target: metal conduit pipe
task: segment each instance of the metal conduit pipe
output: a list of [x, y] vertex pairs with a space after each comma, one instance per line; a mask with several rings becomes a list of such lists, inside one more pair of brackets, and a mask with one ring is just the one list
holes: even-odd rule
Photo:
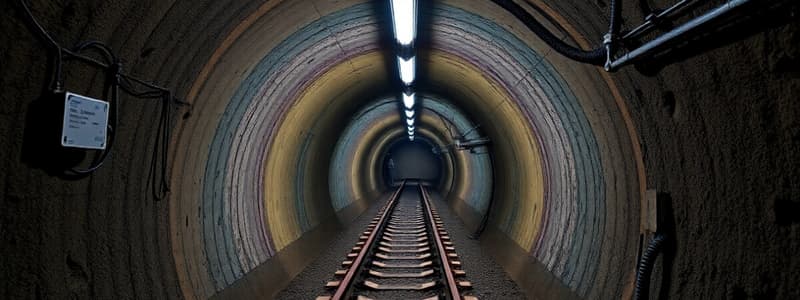
[[707, 13], [689, 21], [682, 25], [633, 50], [612, 61], [606, 71], [612, 71], [662, 50], [676, 42], [686, 37], [695, 30], [710, 23], [728, 15], [733, 10], [751, 2], [753, 0], [731, 0]]
[[580, 62], [587, 63], [599, 66], [603, 66], [609, 59], [608, 55], [611, 42], [619, 29], [621, 10], [617, 0], [611, 0], [610, 8], [611, 12], [610, 17], [609, 33], [604, 39], [604, 45], [592, 50], [585, 50], [575, 47], [564, 42], [551, 32], [520, 6], [511, 0], [491, 0], [496, 4], [509, 12], [521, 21], [533, 32], [549, 46], [557, 52], [566, 57]]
[[649, 285], [651, 277], [651, 274], [655, 260], [663, 245], [667, 239], [666, 235], [657, 232], [650, 241], [646, 250], [642, 255], [638, 265], [635, 284], [634, 299], [647, 299], [649, 292]]
[[655, 12], [650, 11], [647, 15], [644, 23], [641, 24], [624, 35], [621, 38], [623, 41], [631, 39], [636, 38], [648, 32], [660, 21], [674, 13], [692, 4], [693, 0], [683, 0], [663, 10], [658, 10]]

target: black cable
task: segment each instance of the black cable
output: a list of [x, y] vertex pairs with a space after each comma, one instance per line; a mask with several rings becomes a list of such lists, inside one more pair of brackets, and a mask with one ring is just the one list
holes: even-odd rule
[[[107, 75], [104, 91], [105, 96], [109, 103], [111, 114], [107, 128], [107, 139], [105, 149], [96, 154], [88, 168], [80, 168], [74, 167], [66, 170], [74, 175], [89, 175], [101, 167], [109, 155], [113, 147], [119, 124], [120, 91], [124, 91], [133, 97], [145, 99], [160, 99], [162, 103], [151, 165], [151, 172], [153, 195], [156, 200], [163, 199], [169, 191], [168, 169], [169, 139], [171, 135], [171, 105], [173, 101], [180, 105], [190, 105], [172, 97], [170, 90], [153, 84], [122, 72], [122, 65], [112, 49], [101, 41], [91, 40], [77, 44], [72, 50], [62, 47], [45, 29], [34, 16], [25, 0], [18, 1], [28, 21], [34, 28], [36, 32], [48, 45], [50, 49], [54, 54], [55, 65], [50, 79], [49, 90], [55, 93], [64, 92], [62, 73], [64, 58], [71, 58], [105, 70]], [[93, 50], [102, 55], [104, 62], [90, 56], [83, 55], [82, 51]], [[155, 175], [160, 166], [160, 179], [156, 179]], [[134, 87], [135, 84], [146, 88], [141, 90]]]
[[61, 77], [62, 70], [62, 47], [54, 40], [33, 15], [28, 6], [24, 0], [20, 0], [19, 2], [29, 21], [35, 28], [39, 36], [45, 39], [47, 43], [56, 53], [54, 71], [50, 78], [49, 89], [53, 91], [61, 91], [63, 87], [63, 81]]
[[657, 232], [650, 241], [646, 250], [642, 255], [638, 265], [636, 274], [634, 295], [633, 299], [639, 300], [640, 299], [648, 299], [650, 279], [655, 260], [663, 245], [667, 239], [666, 235]]
[[118, 58], [113, 54], [113, 50], [108, 46], [101, 42], [94, 40], [90, 40], [79, 44], [73, 49], [73, 52], [78, 53], [87, 49], [93, 49], [97, 50], [104, 55], [108, 65], [111, 65], [119, 62]]
[[[159, 200], [164, 199], [169, 192], [169, 186], [167, 170], [166, 166], [168, 162], [169, 147], [169, 143], [168, 139], [171, 134], [171, 130], [170, 126], [171, 106], [172, 98], [170, 93], [164, 93], [157, 132], [156, 140], [153, 145], [153, 149], [154, 156], [151, 162], [149, 178], [154, 199]], [[156, 174], [159, 168], [159, 163], [161, 167], [160, 183], [157, 184]], [[154, 157], [160, 157], [160, 161]]]
[[[509, 12], [521, 21], [535, 34], [540, 38], [549, 46], [557, 52], [566, 57], [581, 62], [601, 66], [606, 63], [608, 50], [605, 45], [588, 51], [575, 47], [564, 42], [526, 11], [512, 0], [491, 0], [495, 3]], [[619, 27], [621, 9], [616, 0], [611, 0], [611, 11], [609, 24], [610, 33], [616, 34]]]
[[623, 0], [611, 0], [610, 2], [609, 33], [613, 39], [619, 32], [619, 28], [622, 20], [621, 11], [622, 4], [621, 1]]
[[162, 99], [165, 91], [156, 90], [144, 91], [140, 91], [133, 87], [133, 84], [126, 78], [121, 76], [121, 88], [128, 94], [137, 98], [147, 98], [156, 99], [154, 98]]

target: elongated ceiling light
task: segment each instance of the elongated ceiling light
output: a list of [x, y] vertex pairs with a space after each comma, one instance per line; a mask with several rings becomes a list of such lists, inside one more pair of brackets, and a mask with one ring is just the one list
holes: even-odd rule
[[401, 81], [406, 85], [410, 85], [414, 82], [415, 76], [415, 57], [412, 57], [406, 60], [398, 56], [398, 63]]
[[394, 29], [394, 35], [399, 44], [406, 46], [410, 45], [416, 39], [416, 0], [391, 0], [391, 11]]
[[410, 141], [414, 141], [415, 124], [415, 99], [412, 87], [416, 77], [415, 52], [414, 46], [417, 33], [417, 0], [389, 0], [390, 4], [391, 16], [395, 39], [399, 45], [399, 51], [397, 59], [400, 78], [403, 84], [403, 89], [410, 92], [409, 94], [403, 93], [402, 100], [405, 109], [404, 114], [408, 128], [408, 133]]
[[413, 108], [415, 104], [415, 94], [413, 93], [409, 95], [410, 94], [407, 94], [403, 93], [403, 103], [406, 109], [409, 110], [413, 109]]

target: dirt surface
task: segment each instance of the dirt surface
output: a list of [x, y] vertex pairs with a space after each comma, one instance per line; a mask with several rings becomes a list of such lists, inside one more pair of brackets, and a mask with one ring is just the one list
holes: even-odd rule
[[445, 224], [445, 228], [450, 235], [462, 263], [462, 268], [467, 272], [467, 278], [474, 286], [473, 294], [480, 299], [524, 299], [525, 295], [494, 260], [491, 256], [484, 252], [478, 240], [470, 239], [471, 231], [463, 223], [449, 206], [442, 199], [440, 195], [433, 193], [431, 195], [434, 206]]
[[297, 276], [289, 284], [285, 289], [276, 296], [277, 299], [313, 299], [319, 296], [329, 294], [324, 285], [333, 278], [334, 272], [340, 268], [341, 264], [349, 250], [355, 245], [360, 235], [381, 207], [386, 204], [390, 196], [389, 194], [385, 194], [381, 199], [375, 202], [368, 208], [357, 218], [336, 236], [332, 243], [328, 246], [327, 251], [323, 253], [309, 265]]

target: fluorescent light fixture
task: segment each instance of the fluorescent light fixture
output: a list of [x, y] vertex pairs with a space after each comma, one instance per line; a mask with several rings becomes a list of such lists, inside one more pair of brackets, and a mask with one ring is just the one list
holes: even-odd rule
[[413, 131], [415, 130], [415, 127], [413, 126], [408, 126], [408, 128], [407, 126], [408, 130]]
[[405, 120], [407, 121], [406, 122], [408, 126], [413, 126], [414, 124], [414, 119], [410, 118]]
[[398, 63], [400, 74], [401, 79], [405, 85], [411, 85], [415, 78], [415, 57], [412, 57], [406, 60], [398, 56]]
[[402, 45], [409, 45], [414, 41], [416, 34], [416, 0], [390, 0], [391, 4], [391, 10], [394, 28], [395, 39]]
[[403, 101], [405, 108], [409, 110], [413, 109], [413, 107], [415, 103], [415, 94], [413, 93], [409, 95], [406, 95], [404, 92], [403, 94]]
[[412, 141], [414, 141], [414, 136], [409, 136], [409, 140]]
[[413, 118], [415, 113], [414, 110], [405, 110], [405, 114], [407, 118]]
[[406, 131], [410, 134], [413, 134], [415, 132], [414, 129], [408, 129], [408, 131]]

